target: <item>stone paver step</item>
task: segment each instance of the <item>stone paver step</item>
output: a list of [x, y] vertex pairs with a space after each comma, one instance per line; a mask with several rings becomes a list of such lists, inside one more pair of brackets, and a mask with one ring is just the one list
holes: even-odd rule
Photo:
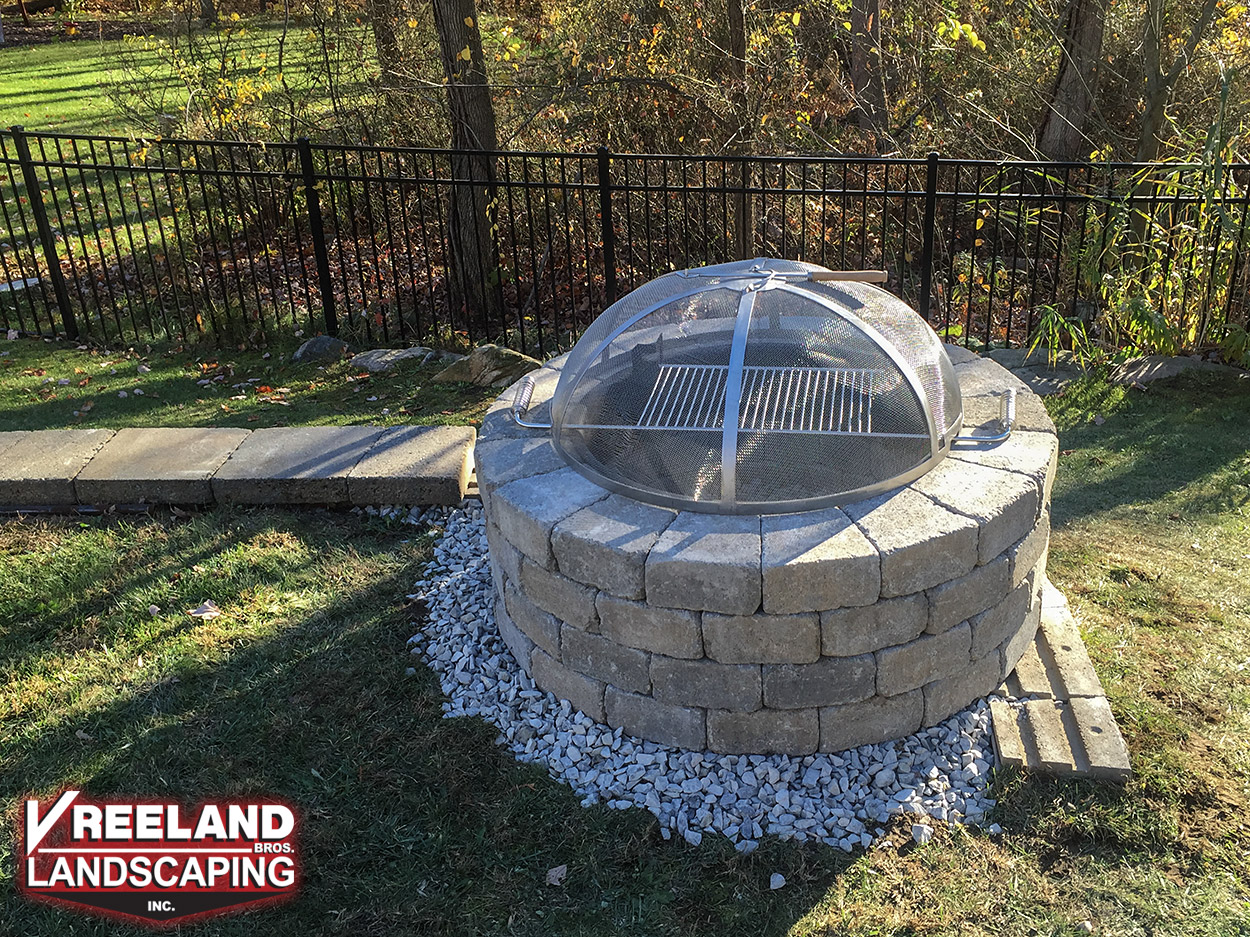
[[1057, 776], [1085, 776], [1114, 781], [1126, 781], [1131, 775], [1128, 751], [1066, 602], [1048, 581], [1044, 584], [1041, 626], [1034, 641], [1006, 682], [1005, 690], [1014, 697], [1028, 697], [1015, 705], [1002, 698], [990, 699], [995, 742], [1001, 764]]
[[77, 505], [206, 504], [214, 501], [255, 504], [458, 504], [469, 490], [475, 429], [468, 427], [348, 427], [283, 427], [257, 430], [213, 428], [78, 429], [0, 433], [0, 507], [69, 509]]

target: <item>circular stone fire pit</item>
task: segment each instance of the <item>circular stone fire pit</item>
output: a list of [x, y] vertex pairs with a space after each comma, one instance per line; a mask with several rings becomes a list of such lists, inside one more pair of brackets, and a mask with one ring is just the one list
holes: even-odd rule
[[[958, 348], [948, 348], [963, 395], [964, 432], [995, 431], [1001, 391], [1012, 386], [1018, 391], [1016, 431], [1003, 444], [958, 446], [936, 468], [909, 484], [843, 507], [780, 515], [723, 515], [670, 510], [607, 491], [564, 464], [544, 430], [518, 427], [509, 415], [516, 387], [505, 390], [484, 419], [476, 449], [477, 475], [485, 509], [501, 636], [537, 684], [596, 720], [660, 744], [714, 752], [795, 755], [836, 751], [897, 738], [940, 722], [1000, 685], [1035, 636], [1048, 541], [1050, 489], [1057, 456], [1055, 429], [1036, 396], [1007, 370]], [[537, 382], [528, 415], [545, 421], [564, 357], [529, 375]]]

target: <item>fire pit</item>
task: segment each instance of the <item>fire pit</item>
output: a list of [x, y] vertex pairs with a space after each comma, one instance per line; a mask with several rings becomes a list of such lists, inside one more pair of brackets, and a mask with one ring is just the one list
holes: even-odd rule
[[[756, 261], [670, 275], [636, 291], [601, 316], [573, 350], [503, 393], [483, 422], [476, 454], [502, 636], [536, 683], [594, 719], [664, 745], [721, 752], [807, 754], [882, 742], [937, 723], [999, 686], [1034, 637], [1049, 533], [1049, 492], [1057, 451], [1053, 426], [1026, 387], [993, 362], [940, 345], [916, 314], [886, 292], [862, 283], [831, 282], [820, 268], [790, 262]], [[1005, 390], [1020, 394], [1016, 431], [1003, 434], [998, 418]], [[967, 441], [963, 425], [997, 441]]]

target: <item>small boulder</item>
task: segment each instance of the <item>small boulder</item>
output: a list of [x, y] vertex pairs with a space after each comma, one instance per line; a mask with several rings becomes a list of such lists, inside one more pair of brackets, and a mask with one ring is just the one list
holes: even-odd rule
[[510, 384], [525, 374], [542, 366], [536, 359], [510, 349], [492, 344], [477, 346], [467, 357], [453, 363], [434, 376], [433, 380], [437, 382], [462, 382], [484, 387], [501, 387]]
[[1145, 384], [1153, 381], [1176, 377], [1183, 372], [1193, 369], [1217, 371], [1232, 374], [1240, 373], [1238, 368], [1205, 360], [1197, 356], [1177, 356], [1149, 355], [1130, 359], [1118, 366], [1111, 374], [1111, 381], [1120, 384]]
[[362, 368], [371, 372], [381, 372], [389, 370], [404, 361], [414, 360], [418, 364], [424, 364], [438, 353], [429, 347], [417, 346], [412, 348], [396, 349], [375, 349], [359, 353], [353, 356], [350, 363], [353, 367]]
[[297, 350], [292, 357], [292, 362], [333, 361], [339, 360], [348, 349], [348, 345], [340, 339], [330, 336], [320, 335], [305, 341]]

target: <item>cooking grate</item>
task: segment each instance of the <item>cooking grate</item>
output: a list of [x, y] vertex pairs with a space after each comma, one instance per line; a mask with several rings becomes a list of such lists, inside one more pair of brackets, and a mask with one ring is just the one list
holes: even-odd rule
[[[802, 368], [749, 366], [742, 368], [739, 428], [745, 431], [855, 435], [872, 433], [873, 382], [885, 372], [874, 369]], [[648, 429], [721, 431], [730, 370], [727, 365], [662, 365], [636, 428]]]

